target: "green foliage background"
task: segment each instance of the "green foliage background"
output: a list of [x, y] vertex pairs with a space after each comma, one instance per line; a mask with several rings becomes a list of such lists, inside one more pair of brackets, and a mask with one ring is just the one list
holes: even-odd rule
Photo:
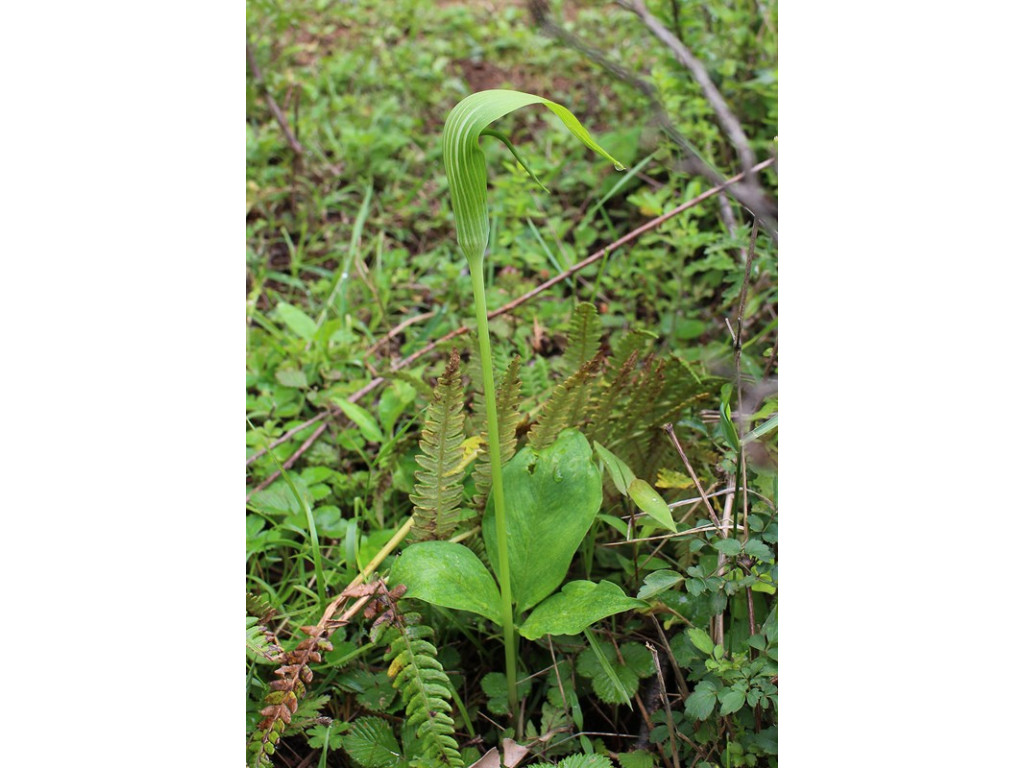
[[[551, 195], [538, 188], [498, 141], [484, 140], [490, 177], [491, 244], [486, 259], [489, 305], [494, 310], [644, 223], [711, 188], [687, 163], [691, 153], [660, 129], [643, 92], [605, 72], [587, 54], [541, 33], [525, 4], [491, 2], [276, 2], [248, 0], [247, 41], [252, 61], [246, 80], [247, 442], [247, 588], [275, 612], [265, 625], [285, 648], [295, 645], [298, 627], [312, 623], [412, 512], [421, 428], [449, 347], [461, 352], [466, 375], [465, 435], [484, 430], [472, 340], [466, 335], [390, 375], [390, 366], [464, 324], [471, 311], [469, 273], [456, 244], [440, 149], [441, 126], [451, 107], [472, 91], [502, 86], [537, 93], [566, 105], [629, 170], [623, 175], [599, 163], [542, 108], [523, 109], [500, 122]], [[650, 397], [658, 368], [666, 394], [690, 374], [713, 385], [703, 400], [680, 405], [672, 417], [697, 475], [712, 494], [746, 469], [749, 536], [721, 537], [710, 531], [633, 546], [609, 546], [625, 537], [666, 532], [630, 519], [637, 510], [606, 476], [603, 510], [577, 555], [570, 577], [610, 581], [651, 604], [651, 615], [627, 614], [598, 623], [600, 645], [628, 691], [643, 697], [657, 678], [643, 642], [667, 643], [666, 685], [673, 696], [673, 734], [656, 700], [648, 724], [627, 705], [582, 637], [555, 637], [552, 645], [523, 642], [534, 678], [526, 703], [527, 736], [554, 733], [525, 763], [556, 763], [571, 752], [612, 756], [620, 766], [645, 764], [644, 749], [629, 756], [632, 740], [581, 736], [587, 731], [645, 734], [650, 755], [674, 742], [687, 765], [773, 765], [777, 704], [774, 624], [777, 593], [775, 429], [741, 446], [742, 435], [776, 415], [777, 249], [764, 224], [752, 252], [739, 361], [744, 411], [737, 398], [733, 336], [745, 272], [751, 217], [736, 201], [715, 195], [493, 322], [497, 375], [518, 355], [518, 449], [566, 380], [597, 352], [606, 353], [610, 370], [622, 370], [633, 352], [639, 362], [630, 380], [593, 377], [587, 437], [600, 440], [670, 502], [698, 496], [679, 457], [656, 424], [624, 429]], [[387, 645], [372, 641], [368, 620], [337, 631], [309, 689], [307, 717], [284, 736], [296, 753], [318, 750], [321, 765], [357, 765], [378, 759], [368, 738], [384, 726], [404, 760], [419, 754], [416, 735], [401, 725], [404, 708], [387, 678]], [[702, 60], [761, 160], [773, 157], [777, 127], [776, 7], [774, 2], [652, 2], [646, 6]], [[549, 19], [654, 86], [671, 124], [700, 157], [724, 177], [739, 172], [738, 157], [693, 78], [629, 11], [613, 3], [551, 2]], [[503, 696], [491, 674], [502, 669], [494, 627], [481, 618], [419, 604], [454, 694], [455, 740], [465, 745], [474, 726], [489, 747], [501, 732], [479, 714], [496, 718]], [[249, 732], [273, 677], [266, 636], [247, 624]], [[474, 497], [478, 463], [468, 445], [462, 506], [448, 517], [469, 548], [487, 557], [471, 530], [482, 500]], [[293, 488], [279, 480], [262, 487], [324, 424], [326, 428], [288, 469]], [[298, 155], [267, 105], [271, 95], [303, 151]], [[264, 454], [267, 444], [324, 412], [337, 410]], [[724, 617], [725, 643], [709, 646], [704, 639], [718, 614]], [[347, 399], [380, 374], [387, 382], [352, 405]], [[770, 200], [776, 196], [773, 165], [758, 176]], [[679, 530], [711, 522], [699, 506]], [[594, 304], [593, 315], [573, 314], [579, 301]], [[684, 699], [673, 665], [689, 690]]]

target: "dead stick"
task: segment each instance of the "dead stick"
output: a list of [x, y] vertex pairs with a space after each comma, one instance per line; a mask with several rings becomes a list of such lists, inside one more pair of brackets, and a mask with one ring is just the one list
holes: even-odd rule
[[666, 724], [670, 738], [673, 763], [674, 768], [679, 768], [678, 753], [678, 749], [675, 736], [675, 725], [667, 694], [666, 688], [658, 651], [651, 642], [646, 642], [646, 647], [652, 655], [660, 689], [661, 697], [666, 716]]
[[743, 409], [743, 384], [741, 376], [743, 319], [746, 306], [747, 296], [758, 231], [757, 219], [752, 222], [751, 234], [747, 253], [744, 277], [739, 298], [736, 320], [734, 359], [737, 399], [737, 412], [740, 416], [740, 437], [738, 455], [738, 465], [743, 486], [742, 509], [744, 531], [744, 543], [747, 539], [748, 507], [746, 461], [746, 454], [743, 440], [749, 420]]
[[282, 130], [291, 149], [298, 155], [304, 155], [304, 149], [290, 129], [286, 118], [271, 94], [256, 62], [251, 46], [247, 41], [246, 48], [247, 61], [253, 75], [256, 80], [272, 114]]
[[737, 150], [743, 170], [749, 170], [754, 166], [755, 157], [748, 140], [738, 120], [729, 108], [723, 96], [715, 85], [703, 64], [684, 44], [655, 17], [650, 13], [642, 0], [619, 0], [620, 5], [636, 14], [654, 35], [666, 45], [678, 62], [688, 69], [715, 113], [723, 130]]
[[667, 432], [682, 459], [691, 479], [692, 479], [707, 509], [712, 520], [715, 524], [717, 528], [721, 529], [721, 524], [716, 514], [704, 489], [690, 463], [678, 439], [675, 434], [673, 425], [670, 423], [663, 425], [663, 429]]

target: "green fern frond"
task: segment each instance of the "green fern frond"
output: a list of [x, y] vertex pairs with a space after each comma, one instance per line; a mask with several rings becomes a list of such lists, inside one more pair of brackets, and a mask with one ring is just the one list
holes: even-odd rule
[[283, 651], [272, 632], [260, 622], [260, 619], [254, 616], [246, 616], [246, 651], [249, 658], [259, 662], [275, 664], [280, 662]]
[[597, 312], [594, 305], [588, 302], [581, 302], [576, 307], [572, 316], [566, 349], [560, 361], [560, 366], [563, 371], [572, 372], [579, 370], [584, 364], [596, 356], [600, 348], [601, 330]]
[[557, 764], [556, 768], [613, 768], [613, 765], [609, 758], [603, 755], [593, 754], [574, 754], [563, 759]]
[[[510, 460], [514, 456], [516, 445], [516, 429], [519, 418], [518, 406], [521, 381], [519, 375], [520, 359], [517, 354], [509, 363], [501, 382], [497, 388], [497, 408], [498, 412], [500, 449], [502, 462]], [[491, 466], [489, 461], [477, 461], [473, 475], [476, 491], [473, 498], [473, 508], [483, 513], [491, 487]], [[482, 455], [486, 456], [488, 435], [485, 429], [483, 436]]]
[[420, 442], [420, 452], [415, 458], [420, 467], [415, 473], [417, 482], [410, 497], [414, 507], [413, 515], [414, 521], [410, 537], [412, 541], [421, 540], [446, 539], [453, 532], [461, 517], [460, 502], [462, 498], [465, 469], [461, 466], [463, 455], [461, 446], [465, 438], [463, 404], [464, 398], [458, 353], [453, 350], [448, 363], [434, 390], [433, 401], [428, 408]]
[[276, 609], [272, 607], [269, 601], [265, 596], [247, 592], [246, 595], [246, 615], [258, 618], [260, 623], [265, 623], [276, 613]]
[[387, 674], [393, 678], [393, 686], [400, 691], [406, 707], [407, 725], [416, 728], [416, 734], [422, 745], [424, 756], [430, 760], [432, 765], [460, 768], [464, 765], [454, 733], [454, 721], [450, 715], [452, 694], [451, 683], [437, 657], [437, 648], [430, 642], [434, 631], [428, 626], [421, 623], [419, 615], [411, 613], [398, 618], [384, 633], [383, 639], [390, 644], [384, 660], [391, 662]]
[[568, 427], [579, 427], [584, 423], [592, 385], [600, 372], [601, 364], [600, 358], [595, 358], [584, 363], [573, 375], [557, 386], [542, 408], [527, 438], [530, 446], [536, 450], [542, 449], [553, 443], [561, 431]]
[[551, 366], [547, 358], [536, 356], [522, 369], [521, 373], [523, 384], [523, 398], [534, 398], [544, 394], [551, 389]]
[[[480, 355], [471, 353], [466, 367], [469, 378], [469, 386], [474, 417], [474, 422], [478, 416], [481, 426], [485, 421], [484, 417], [485, 410], [483, 392], [483, 375]], [[501, 345], [496, 345], [492, 350], [492, 361], [494, 371], [506, 370], [511, 361], [510, 352]], [[472, 339], [470, 348], [474, 350], [479, 349], [476, 334], [471, 334]]]
[[630, 357], [636, 352], [641, 359], [646, 355], [653, 341], [657, 339], [656, 335], [647, 331], [638, 331], [634, 330], [622, 337], [615, 345], [608, 361], [608, 371], [619, 371]]

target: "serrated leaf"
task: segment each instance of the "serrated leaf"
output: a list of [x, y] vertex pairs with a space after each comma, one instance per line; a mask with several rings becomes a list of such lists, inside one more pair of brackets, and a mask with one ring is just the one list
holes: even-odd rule
[[662, 497], [644, 480], [635, 477], [628, 487], [629, 496], [638, 506], [642, 510], [662, 526], [675, 533], [677, 528], [670, 509]]
[[620, 587], [608, 581], [602, 581], [598, 584], [586, 581], [573, 581], [564, 585], [561, 591], [545, 599], [532, 613], [520, 629], [520, 634], [526, 639], [535, 640], [544, 635], [575, 635], [581, 633], [584, 628], [606, 617], [628, 610], [647, 607], [642, 601], [627, 597]]
[[443, 541], [429, 541], [414, 544], [406, 548], [396, 562], [389, 578], [389, 585], [405, 584], [408, 588], [405, 597], [418, 598], [435, 605], [470, 611], [501, 624], [500, 594], [493, 578], [476, 555], [464, 545]]
[[384, 442], [384, 437], [375, 419], [369, 411], [343, 397], [333, 397], [333, 401], [341, 410], [357, 427], [368, 442], [380, 443]]
[[654, 768], [655, 760], [653, 753], [641, 750], [626, 753], [621, 751], [618, 756], [618, 762], [622, 768]]
[[661, 569], [648, 574], [644, 580], [644, 584], [640, 589], [637, 596], [639, 600], [648, 600], [665, 591], [686, 578], [674, 570]]
[[447, 117], [442, 133], [442, 150], [444, 166], [450, 189], [455, 217], [457, 237], [460, 247], [471, 264], [481, 263], [488, 239], [489, 217], [487, 206], [487, 179], [485, 157], [479, 143], [479, 138], [492, 122], [521, 107], [534, 104], [542, 104], [556, 114], [573, 134], [587, 146], [613, 162], [617, 169], [623, 169], [622, 165], [598, 145], [570, 111], [563, 106], [542, 97], [517, 91], [500, 89], [483, 91], [469, 95], [453, 108]]
[[395, 765], [401, 758], [398, 743], [390, 726], [385, 720], [377, 717], [361, 717], [352, 722], [348, 732], [342, 736], [342, 745], [351, 758], [364, 768], [388, 768]]
[[717, 697], [717, 688], [709, 681], [705, 680], [700, 682], [686, 699], [684, 705], [686, 713], [699, 720], [705, 720], [710, 716], [718, 702]]
[[596, 754], [583, 755], [582, 753], [564, 758], [557, 764], [556, 768], [613, 768], [612, 764], [609, 758], [605, 756]]
[[751, 538], [744, 544], [744, 551], [761, 562], [769, 562], [773, 560], [775, 556], [771, 548], [760, 539], [756, 538]]
[[741, 541], [731, 538], [729, 539], [721, 539], [714, 542], [713, 547], [719, 552], [727, 556], [734, 556], [738, 555], [742, 547]]
[[727, 715], [738, 711], [743, 707], [746, 702], [746, 692], [730, 688], [722, 690], [718, 694], [718, 698], [721, 705], [720, 711], [722, 715]]

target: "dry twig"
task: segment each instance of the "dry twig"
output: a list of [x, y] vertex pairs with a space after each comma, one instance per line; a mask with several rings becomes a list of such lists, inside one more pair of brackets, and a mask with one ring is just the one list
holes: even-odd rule
[[247, 63], [262, 93], [273, 116], [281, 128], [290, 147], [299, 156], [304, 155], [304, 149], [290, 128], [286, 118], [276, 101], [270, 93], [262, 74], [257, 64], [251, 47], [247, 41], [246, 48]]

